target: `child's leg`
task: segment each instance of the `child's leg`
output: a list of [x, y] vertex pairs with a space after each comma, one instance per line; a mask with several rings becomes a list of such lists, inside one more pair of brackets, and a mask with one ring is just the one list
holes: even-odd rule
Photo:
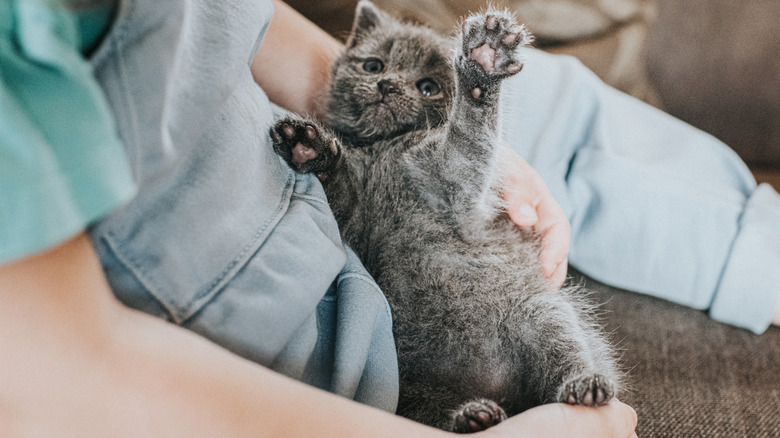
[[699, 309], [708, 309], [713, 318], [761, 333], [768, 326], [780, 291], [780, 196], [768, 185], [758, 186], [738, 156], [715, 138], [607, 86], [574, 59], [527, 50], [525, 71], [506, 82], [503, 109], [504, 139], [536, 168], [566, 212], [572, 225], [570, 261], [578, 270], [610, 285], [657, 296]]

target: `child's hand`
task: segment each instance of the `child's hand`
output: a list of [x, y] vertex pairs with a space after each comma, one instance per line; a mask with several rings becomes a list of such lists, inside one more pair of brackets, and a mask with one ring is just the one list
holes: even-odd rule
[[502, 193], [506, 209], [511, 219], [520, 226], [533, 226], [534, 230], [542, 236], [542, 249], [540, 257], [543, 270], [551, 285], [556, 289], [561, 287], [566, 278], [568, 262], [567, 258], [570, 235], [570, 226], [563, 210], [554, 198], [537, 172], [522, 158], [516, 153], [508, 148], [504, 148], [500, 161], [501, 171], [504, 176], [504, 185]]
[[547, 404], [530, 409], [476, 435], [497, 437], [508, 436], [539, 437], [569, 437], [636, 438], [637, 414], [632, 408], [614, 398], [606, 405], [598, 408], [560, 404]]

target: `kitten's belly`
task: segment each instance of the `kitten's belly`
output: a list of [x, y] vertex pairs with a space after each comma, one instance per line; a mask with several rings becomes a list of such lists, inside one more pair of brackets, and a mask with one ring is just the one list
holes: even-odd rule
[[499, 339], [497, 329], [506, 318], [514, 318], [513, 313], [521, 309], [528, 296], [549, 290], [538, 262], [538, 245], [515, 231], [502, 229], [471, 242], [455, 239], [451, 233], [433, 234], [400, 231], [388, 234], [383, 244], [374, 246], [375, 253], [369, 259], [376, 261], [376, 266], [367, 266], [390, 301], [394, 316], [396, 334], [402, 336], [456, 339]]

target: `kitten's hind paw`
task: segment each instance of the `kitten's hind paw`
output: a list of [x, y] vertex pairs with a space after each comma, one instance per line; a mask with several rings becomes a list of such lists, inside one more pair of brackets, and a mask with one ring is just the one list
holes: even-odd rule
[[341, 154], [340, 145], [337, 139], [313, 122], [293, 117], [287, 117], [278, 121], [270, 130], [270, 134], [275, 152], [279, 155], [295, 170], [300, 173], [326, 173], [335, 165]]
[[616, 386], [611, 380], [604, 376], [599, 374], [588, 374], [578, 376], [567, 381], [561, 387], [558, 398], [558, 402], [566, 403], [574, 405], [595, 406], [600, 406], [609, 402], [614, 396], [616, 392]]
[[463, 22], [462, 29], [463, 58], [475, 62], [489, 77], [501, 78], [515, 74], [521, 70], [523, 63], [517, 58], [516, 49], [522, 45], [528, 45], [533, 41], [533, 37], [524, 25], [519, 25], [509, 12], [491, 11], [484, 14], [474, 15], [468, 18]]
[[472, 433], [484, 430], [499, 423], [507, 418], [505, 411], [493, 401], [485, 399], [481, 399], [464, 403], [455, 413], [452, 424], [452, 431], [456, 433]]

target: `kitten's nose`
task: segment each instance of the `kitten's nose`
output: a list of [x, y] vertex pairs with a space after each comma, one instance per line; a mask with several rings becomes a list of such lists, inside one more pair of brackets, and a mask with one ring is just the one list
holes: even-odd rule
[[385, 80], [380, 80], [377, 84], [380, 94], [384, 97], [391, 93], [397, 92], [397, 89], [390, 80], [384, 79]]

